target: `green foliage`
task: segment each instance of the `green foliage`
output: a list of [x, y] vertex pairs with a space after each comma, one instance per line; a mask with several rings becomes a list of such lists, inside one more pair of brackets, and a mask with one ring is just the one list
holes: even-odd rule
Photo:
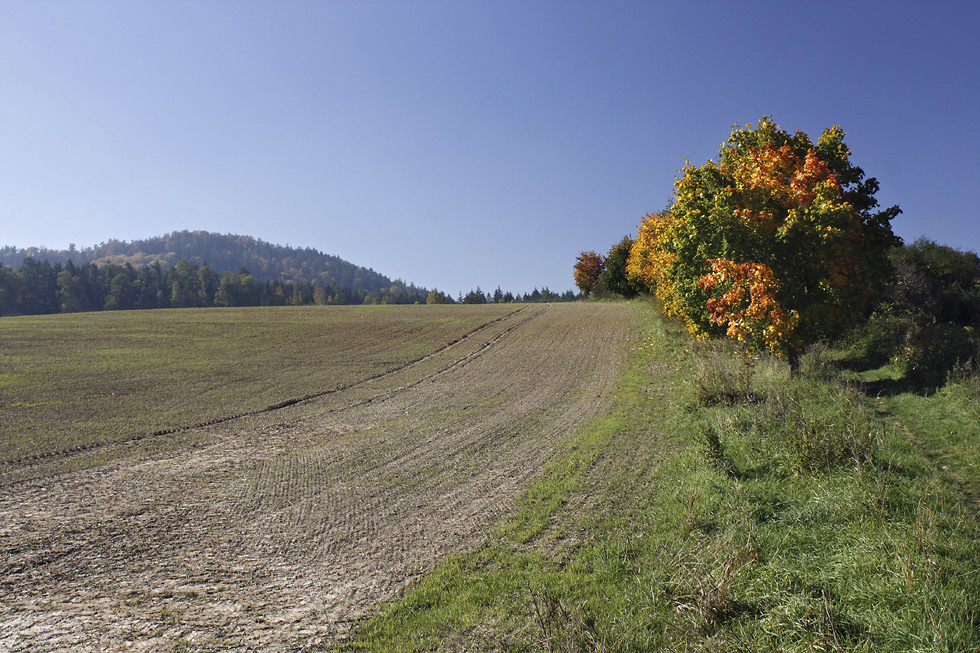
[[948, 323], [934, 323], [915, 328], [908, 333], [904, 342], [899, 348], [893, 361], [906, 378], [913, 383], [922, 386], [938, 386], [943, 384], [951, 371], [959, 365], [967, 365], [975, 369], [980, 360], [980, 339], [975, 329]]
[[478, 287], [476, 289], [468, 292], [463, 298], [461, 303], [466, 304], [484, 304], [489, 303], [487, 295]]
[[57, 281], [59, 270], [43, 262], [38, 261], [32, 258], [27, 258], [16, 272], [18, 280], [7, 288], [7, 293], [16, 293], [13, 303], [16, 312], [29, 315], [34, 314], [52, 313], [58, 311], [58, 288]]
[[889, 253], [895, 272], [895, 278], [886, 290], [883, 302], [894, 311], [922, 313], [932, 316], [938, 323], [951, 323], [966, 326], [980, 326], [980, 258], [974, 252], [965, 252], [924, 239], [920, 239], [909, 245], [896, 248]]
[[20, 266], [10, 274], [0, 274], [0, 315], [154, 308], [220, 306], [295, 305], [315, 303], [315, 288], [322, 287], [327, 295], [323, 304], [385, 304], [425, 302], [427, 291], [312, 249], [299, 249], [274, 245], [249, 237], [185, 231], [130, 243], [113, 240], [90, 248], [59, 251], [35, 248], [24, 250], [11, 247], [0, 248], [0, 265]]
[[[23, 262], [19, 268], [8, 268], [0, 261], [0, 316], [159, 308], [273, 306], [296, 305], [405, 304], [426, 303], [429, 298], [455, 304], [451, 296], [394, 280], [318, 252], [276, 246], [246, 237], [224, 236], [202, 232], [179, 232], [157, 239], [124, 243], [115, 240], [95, 248], [67, 252], [33, 249], [0, 248], [0, 260]], [[499, 288], [491, 295], [478, 289], [468, 292], [466, 303], [555, 302], [576, 300], [576, 294], [570, 290], [560, 294], [546, 288], [519, 296]], [[69, 254], [81, 260], [92, 259], [77, 266]], [[217, 260], [219, 265], [211, 266], [204, 260]], [[33, 253], [45, 258], [33, 258], [25, 255]]]
[[852, 368], [863, 370], [890, 364], [910, 383], [920, 386], [938, 386], [944, 383], [948, 374], [958, 365], [976, 366], [980, 361], [980, 257], [971, 252], [964, 252], [921, 239], [912, 244], [895, 248], [890, 253], [894, 274], [883, 292], [881, 301], [867, 319], [842, 339], [842, 362]]
[[561, 294], [552, 291], [545, 286], [542, 290], [535, 288], [529, 293], [525, 293], [515, 297], [514, 301], [526, 303], [536, 303], [565, 302], [574, 301], [579, 298], [573, 291], [569, 290]]
[[70, 261], [64, 265], [29, 259], [18, 269], [0, 268], [0, 315], [32, 315], [64, 312], [165, 308], [270, 306], [324, 304], [390, 304], [421, 303], [426, 297], [426, 290], [397, 282], [373, 292], [341, 286], [333, 282], [284, 281], [280, 278], [262, 282], [243, 267], [236, 275], [229, 272], [219, 275], [206, 264], [200, 266], [183, 259], [168, 269], [156, 263], [136, 269], [129, 265], [87, 263], [79, 267]]
[[869, 316], [867, 320], [857, 326], [845, 335], [842, 341], [845, 353], [843, 357], [849, 365], [861, 368], [877, 367], [891, 362], [905, 341], [908, 334], [915, 329], [915, 317], [909, 313], [897, 314], [877, 310]]
[[627, 276], [627, 265], [633, 241], [632, 237], [626, 236], [618, 243], [612, 246], [605, 258], [605, 268], [598, 280], [596, 287], [627, 298], [635, 297], [638, 293], [637, 289]]

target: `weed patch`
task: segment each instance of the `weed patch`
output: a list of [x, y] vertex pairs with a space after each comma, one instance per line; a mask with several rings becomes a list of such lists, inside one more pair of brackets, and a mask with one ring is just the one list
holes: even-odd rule
[[726, 343], [712, 341], [708, 343], [698, 343], [699, 355], [694, 360], [694, 393], [699, 406], [711, 406], [719, 404], [731, 406], [753, 398], [752, 381], [755, 371], [755, 363], [750, 357], [735, 355], [736, 349]]

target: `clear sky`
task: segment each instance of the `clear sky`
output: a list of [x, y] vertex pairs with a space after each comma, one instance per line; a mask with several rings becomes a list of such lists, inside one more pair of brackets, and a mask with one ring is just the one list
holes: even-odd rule
[[892, 227], [907, 241], [923, 236], [963, 249], [980, 250], [980, 38], [980, 2], [848, 2], [478, 0], [166, 0], [0, 0], [0, 246], [84, 247], [114, 238], [130, 240], [186, 229], [250, 235], [275, 243], [311, 247], [418, 285], [458, 293], [478, 286], [522, 292], [546, 285], [557, 292], [573, 287], [571, 268], [579, 250], [605, 250], [635, 229], [645, 213], [665, 207], [685, 157], [698, 166], [715, 155], [731, 128], [770, 115], [784, 128], [818, 137], [823, 127], [842, 125], [854, 162], [880, 181], [879, 201], [904, 209]]

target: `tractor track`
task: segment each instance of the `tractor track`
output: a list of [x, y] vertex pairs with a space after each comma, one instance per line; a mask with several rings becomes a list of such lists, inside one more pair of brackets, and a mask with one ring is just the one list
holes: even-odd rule
[[[405, 371], [418, 364], [431, 359], [466, 341], [482, 331], [500, 322], [512, 318], [528, 309], [526, 305], [514, 312], [489, 321], [473, 329], [436, 350], [398, 366], [364, 378], [326, 390], [306, 394], [300, 397], [285, 400], [265, 407], [224, 416], [188, 425], [184, 425], [137, 434], [124, 438], [109, 441], [92, 443], [10, 459], [0, 460], [0, 467], [24, 466], [116, 446], [130, 444], [148, 439], [203, 429], [240, 419], [268, 414], [325, 397], [351, 390]], [[460, 358], [448, 366], [420, 380], [395, 391], [409, 388], [470, 359], [480, 354], [504, 336], [540, 314], [535, 312], [508, 328], [478, 350]], [[370, 403], [383, 395], [379, 395], [358, 403]], [[0, 487], [6, 487], [5, 483], [0, 483]]]

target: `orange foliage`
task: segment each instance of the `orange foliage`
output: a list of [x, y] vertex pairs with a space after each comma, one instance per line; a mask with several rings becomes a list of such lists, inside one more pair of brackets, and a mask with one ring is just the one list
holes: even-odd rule
[[738, 263], [725, 259], [709, 259], [712, 273], [700, 277], [698, 284], [712, 297], [706, 302], [711, 322], [727, 328], [727, 335], [740, 341], [749, 343], [762, 342], [774, 352], [781, 352], [790, 339], [799, 319], [795, 311], [785, 312], [773, 293], [781, 284], [768, 266], [756, 263]]
[[852, 208], [845, 203], [842, 187], [827, 163], [821, 160], [814, 149], [810, 148], [805, 157], [798, 156], [788, 144], [780, 147], [768, 144], [758, 148], [748, 148], [728, 172], [735, 185], [730, 190], [738, 194], [741, 206], [733, 213], [752, 226], [771, 235], [799, 219], [803, 213], [817, 207], [822, 211], [847, 211]]
[[602, 255], [590, 250], [582, 252], [578, 255], [576, 264], [574, 265], [573, 274], [576, 285], [586, 295], [590, 294], [603, 271], [605, 267], [605, 260]]

